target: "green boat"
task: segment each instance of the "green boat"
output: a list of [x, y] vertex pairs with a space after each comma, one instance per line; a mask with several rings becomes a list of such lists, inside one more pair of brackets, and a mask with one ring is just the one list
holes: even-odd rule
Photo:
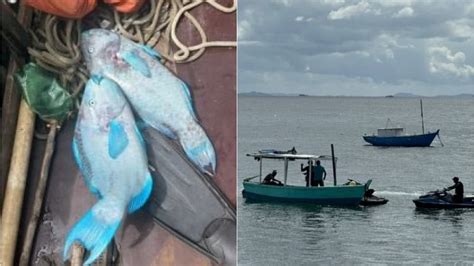
[[[356, 182], [349, 182], [343, 185], [337, 185], [336, 176], [336, 164], [337, 158], [333, 156], [321, 155], [320, 156], [288, 153], [281, 153], [267, 150], [246, 155], [252, 157], [260, 163], [260, 170], [259, 175], [244, 179], [243, 185], [244, 187], [243, 196], [246, 200], [255, 201], [289, 202], [302, 203], [309, 203], [321, 205], [359, 205], [365, 193], [373, 180], [368, 180], [366, 184], [360, 184]], [[288, 166], [290, 162], [294, 162], [299, 160], [308, 161], [311, 166], [317, 160], [332, 160], [334, 182], [333, 186], [314, 187], [300, 186], [287, 184], [288, 178]], [[279, 185], [262, 184], [262, 169], [264, 160], [281, 160], [284, 164], [284, 181]], [[258, 181], [252, 181], [258, 177]], [[312, 176], [310, 171], [309, 176]]]

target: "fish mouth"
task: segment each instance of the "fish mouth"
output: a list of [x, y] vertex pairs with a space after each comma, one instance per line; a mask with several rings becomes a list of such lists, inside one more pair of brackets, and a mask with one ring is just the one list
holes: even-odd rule
[[202, 171], [206, 174], [211, 177], [214, 177], [216, 173], [215, 174], [214, 166], [211, 164], [207, 164], [209, 165], [206, 165], [202, 167]]

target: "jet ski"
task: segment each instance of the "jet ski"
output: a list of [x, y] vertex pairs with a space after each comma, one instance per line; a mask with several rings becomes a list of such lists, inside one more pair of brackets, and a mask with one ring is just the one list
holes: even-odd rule
[[431, 191], [426, 194], [421, 196], [417, 199], [413, 200], [417, 208], [444, 208], [448, 209], [455, 208], [474, 208], [474, 196], [464, 197], [463, 202], [455, 203], [452, 199], [452, 195], [446, 191], [446, 189]]
[[[387, 199], [373, 195], [375, 191], [374, 189], [367, 189], [366, 187], [366, 190], [362, 199], [359, 204], [363, 206], [369, 206], [382, 205], [387, 203], [388, 201]], [[343, 185], [349, 185], [347, 186], [354, 185], [360, 185], [362, 184], [352, 179], [348, 179], [348, 181]]]
[[373, 195], [373, 193], [376, 191], [373, 189], [368, 189], [364, 194], [364, 196], [360, 203], [360, 205], [367, 206], [382, 205], [387, 203], [388, 201], [387, 199]]

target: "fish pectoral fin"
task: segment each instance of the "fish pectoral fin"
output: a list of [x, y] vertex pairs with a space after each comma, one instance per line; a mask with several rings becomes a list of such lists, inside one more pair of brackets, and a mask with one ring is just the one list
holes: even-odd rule
[[189, 88], [186, 83], [180, 80], [182, 89], [183, 92], [186, 97], [186, 105], [188, 109], [188, 110], [192, 115], [195, 120], [197, 120], [194, 107], [192, 101], [191, 93]]
[[150, 55], [150, 56], [159, 58], [161, 61], [162, 57], [160, 53], [149, 46], [145, 45], [141, 45], [142, 48], [144, 52]]
[[141, 57], [132, 51], [128, 51], [123, 53], [120, 57], [134, 69], [139, 72], [143, 75], [147, 77], [151, 77], [151, 74], [150, 69], [146, 61]]
[[114, 159], [118, 158], [118, 157], [125, 149], [128, 145], [129, 141], [127, 134], [123, 126], [120, 122], [116, 120], [112, 120], [109, 125], [110, 129], [109, 131], [108, 146], [109, 156]]
[[88, 265], [95, 261], [106, 248], [108, 244], [111, 240], [120, 224], [120, 220], [110, 223], [105, 223], [104, 220], [96, 216], [94, 209], [101, 203], [99, 202], [84, 215], [74, 226], [68, 234], [65, 243], [63, 257], [65, 262], [69, 257], [69, 250], [73, 243], [76, 241], [80, 242], [90, 253], [88, 258], [84, 263], [84, 265]]
[[128, 213], [132, 213], [139, 209], [145, 204], [151, 193], [153, 186], [153, 180], [150, 173], [148, 171], [147, 174], [144, 185], [139, 194], [133, 197], [129, 204], [128, 209]]

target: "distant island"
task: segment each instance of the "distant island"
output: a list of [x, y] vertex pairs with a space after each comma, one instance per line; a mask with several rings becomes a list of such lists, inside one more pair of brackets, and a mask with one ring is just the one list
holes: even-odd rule
[[394, 97], [401, 98], [415, 97], [419, 98], [417, 97], [423, 97], [423, 96], [410, 93], [402, 92], [398, 93], [397, 93], [393, 95]]
[[454, 95], [446, 95], [426, 96], [420, 95], [404, 92], [383, 96], [358, 96], [336, 95], [314, 95], [291, 93], [285, 94], [287, 93], [266, 93], [260, 92], [253, 91], [249, 92], [244, 92], [238, 93], [238, 96], [266, 97], [310, 97], [308, 96], [317, 97], [365, 97], [384, 98], [382, 97], [389, 98], [422, 98], [420, 97], [427, 98], [467, 98], [474, 97], [474, 94], [468, 94], [466, 93]]
[[304, 96], [308, 96], [310, 95], [298, 94], [294, 93], [290, 94], [282, 93], [265, 93], [253, 91], [249, 92], [246, 92], [238, 93], [239, 96], [252, 96], [261, 97], [266, 96], [264, 97], [279, 96]]
[[245, 96], [274, 96], [271, 94], [263, 93], [259, 92], [251, 91], [253, 92], [239, 93], [238, 94], [238, 95]]

